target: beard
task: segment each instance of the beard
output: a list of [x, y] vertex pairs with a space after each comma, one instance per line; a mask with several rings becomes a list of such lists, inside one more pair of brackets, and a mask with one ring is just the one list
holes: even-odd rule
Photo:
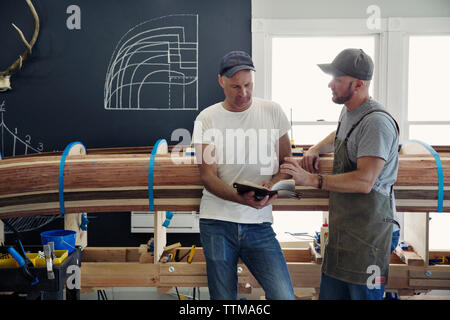
[[[352, 98], [354, 93], [351, 89], [352, 82], [350, 82], [347, 91], [344, 95], [332, 97], [332, 101], [337, 104], [343, 104], [348, 101]], [[335, 94], [337, 93], [333, 91], [334, 95]]]
[[337, 96], [332, 98], [332, 101], [337, 104], [343, 104], [348, 101], [353, 97], [353, 92], [351, 92], [344, 96]]

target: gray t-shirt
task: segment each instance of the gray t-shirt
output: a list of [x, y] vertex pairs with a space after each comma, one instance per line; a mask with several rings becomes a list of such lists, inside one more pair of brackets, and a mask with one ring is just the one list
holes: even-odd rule
[[[389, 115], [381, 112], [374, 112], [364, 118], [354, 130], [348, 139], [347, 150], [350, 161], [356, 164], [359, 157], [368, 156], [380, 157], [387, 162], [375, 182], [373, 189], [389, 197], [391, 185], [395, 183], [397, 177], [398, 167], [398, 153], [399, 137], [395, 123]], [[344, 140], [353, 125], [361, 119], [364, 115], [373, 110], [387, 110], [379, 103], [371, 98], [354, 110], [349, 113], [344, 105], [339, 119], [341, 123], [337, 135], [338, 140]], [[396, 217], [395, 206], [393, 204], [394, 212], [394, 217]]]

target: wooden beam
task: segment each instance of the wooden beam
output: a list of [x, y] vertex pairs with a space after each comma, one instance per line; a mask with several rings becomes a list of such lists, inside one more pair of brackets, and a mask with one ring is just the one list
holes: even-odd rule
[[[158, 263], [164, 251], [166, 244], [166, 235], [167, 231], [166, 227], [163, 227], [163, 224], [166, 218], [166, 211], [156, 211], [154, 214], [154, 262], [155, 264]], [[156, 152], [157, 155], [168, 155], [168, 146], [165, 140], [158, 144], [158, 148]], [[155, 171], [153, 168], [153, 179], [155, 179]]]
[[133, 247], [86, 247], [82, 252], [82, 262], [139, 262], [139, 248]]
[[164, 251], [164, 247], [166, 246], [166, 228], [162, 226], [162, 225], [165, 220], [165, 216], [166, 212], [164, 211], [157, 211], [154, 215], [154, 263], [158, 263]]
[[[64, 214], [64, 226], [65, 230], [72, 230], [76, 232], [76, 236], [75, 245], [80, 246], [83, 250], [87, 245], [88, 241], [87, 236], [87, 231], [81, 229], [82, 217], [82, 213], [75, 214]], [[68, 154], [68, 159], [72, 156], [82, 155], [86, 155], [86, 151], [85, 147], [81, 144], [77, 144], [72, 146]]]
[[407, 244], [412, 246], [417, 255], [423, 260], [425, 265], [428, 265], [429, 257], [429, 213], [427, 212], [417, 213], [419, 212], [411, 212], [404, 215], [404, 223], [403, 227], [404, 233], [404, 240]]
[[[82, 278], [82, 287], [137, 286], [160, 286], [164, 287], [177, 286], [207, 286], [206, 266], [205, 262], [194, 262], [190, 264], [183, 262], [174, 263], [138, 264], [138, 248], [111, 248], [109, 252], [103, 248], [88, 248], [83, 251]], [[450, 265], [428, 266], [409, 266], [405, 264], [391, 264], [389, 270], [389, 277], [386, 289], [406, 290], [428, 288], [439, 289], [447, 289], [447, 283], [450, 279]], [[294, 287], [299, 288], [320, 288], [321, 265], [311, 262], [287, 262], [288, 267]], [[243, 263], [238, 265], [243, 269], [238, 275], [239, 283], [243, 286], [250, 286], [254, 288], [261, 287]], [[131, 255], [136, 262], [112, 262], [111, 256], [122, 261]], [[89, 260], [103, 260], [111, 262], [86, 262], [85, 258]], [[198, 253], [202, 253], [202, 249], [198, 247]], [[450, 252], [440, 252], [449, 256]], [[179, 250], [186, 250], [189, 248], [182, 248]]]
[[125, 286], [136, 287], [157, 286], [158, 282], [158, 265], [150, 264], [143, 264], [131, 262], [122, 263], [104, 262], [83, 262], [81, 269], [81, 287], [123, 287]]
[[425, 264], [424, 259], [417, 254], [416, 252], [412, 251], [406, 251], [402, 250], [399, 246], [395, 248], [395, 253], [400, 259], [400, 260], [408, 265], [413, 266], [424, 266]]
[[389, 266], [389, 274], [388, 281], [386, 285], [386, 289], [405, 289], [409, 288], [409, 282], [408, 284], [409, 276], [409, 266], [405, 264], [394, 264]]
[[450, 280], [432, 279], [410, 279], [409, 282], [409, 286], [413, 288], [435, 289], [440, 288], [438, 289], [445, 290], [450, 290]]
[[410, 278], [421, 279], [435, 279], [450, 280], [450, 265], [443, 265], [441, 266], [436, 266], [433, 268], [430, 267], [421, 269], [413, 269], [409, 270], [409, 274]]

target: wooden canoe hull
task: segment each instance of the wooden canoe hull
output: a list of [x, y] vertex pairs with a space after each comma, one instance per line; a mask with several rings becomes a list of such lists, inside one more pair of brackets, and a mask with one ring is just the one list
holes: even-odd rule
[[[148, 181], [150, 154], [99, 154], [70, 156], [65, 160], [64, 181], [64, 204], [66, 213], [93, 212], [114, 212], [149, 211]], [[40, 215], [54, 215], [60, 213], [59, 192], [59, 167], [62, 156], [56, 155], [11, 158], [0, 161], [0, 218]], [[198, 169], [192, 156], [167, 155], [156, 155], [153, 173], [153, 191], [155, 211], [189, 211], [198, 210], [203, 188]], [[399, 171], [395, 189], [397, 210], [403, 212], [419, 212], [436, 211], [438, 196], [438, 177], [435, 160], [431, 155], [401, 155], [399, 159]], [[303, 211], [328, 211], [328, 192], [308, 187], [296, 187], [303, 195], [302, 200], [286, 199], [277, 199], [274, 203], [274, 210]], [[450, 153], [440, 153], [444, 177], [444, 211], [450, 212]], [[333, 155], [326, 155], [321, 158], [320, 167], [323, 174], [331, 174]]]

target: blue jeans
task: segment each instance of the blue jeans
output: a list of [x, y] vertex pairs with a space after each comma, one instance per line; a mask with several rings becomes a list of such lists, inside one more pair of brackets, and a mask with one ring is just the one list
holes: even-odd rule
[[241, 258], [250, 271], [265, 291], [267, 299], [278, 300], [294, 300], [294, 294], [290, 276], [285, 259], [278, 241], [270, 223], [254, 224], [242, 224], [224, 221], [208, 219], [200, 219], [200, 236], [206, 262], [209, 292], [211, 300], [237, 300], [238, 279], [237, 270], [238, 259]]
[[[382, 300], [384, 295], [385, 285], [380, 285], [380, 289], [370, 289], [365, 285], [354, 284], [342, 281], [328, 276], [322, 273], [319, 296], [319, 300]], [[391, 248], [391, 252], [394, 251], [399, 241], [400, 231], [394, 231], [392, 237]]]
[[400, 230], [398, 230], [394, 232], [393, 233], [391, 247], [391, 252], [393, 252], [397, 246], [399, 241], [400, 234]]
[[319, 296], [319, 300], [382, 300], [384, 292], [384, 285], [380, 285], [380, 289], [369, 289], [367, 285], [354, 284], [339, 280], [328, 276], [322, 273]]

